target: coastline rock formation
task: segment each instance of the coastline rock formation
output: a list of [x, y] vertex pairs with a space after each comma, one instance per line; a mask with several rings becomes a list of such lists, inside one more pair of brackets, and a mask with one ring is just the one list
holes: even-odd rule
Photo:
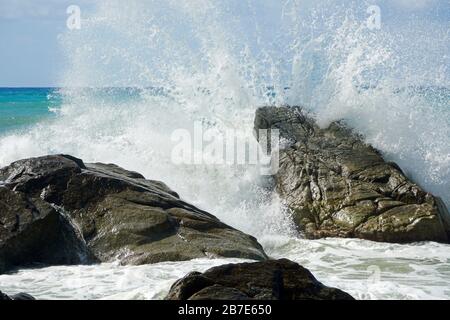
[[11, 296], [9, 296], [0, 291], [0, 301], [11, 301], [13, 300], [20, 301], [36, 300], [35, 298], [30, 295], [25, 293], [21, 293]]
[[377, 150], [363, 142], [362, 138], [354, 133], [341, 122], [334, 122], [324, 129], [320, 128], [300, 107], [262, 107], [257, 110], [255, 120], [255, 129], [278, 129], [281, 137], [287, 140], [289, 144], [280, 151], [279, 170], [275, 176], [276, 189], [292, 212], [295, 223], [307, 238], [338, 237], [360, 238], [376, 241], [402, 243], [421, 241], [449, 242], [450, 232], [448, 211], [441, 200], [428, 193], [409, 180], [395, 163], [386, 162]]
[[122, 264], [143, 264], [167, 261], [178, 261], [217, 256], [263, 260], [267, 258], [260, 244], [252, 237], [232, 228], [221, 222], [214, 216], [182, 200], [162, 182], [147, 180], [141, 175], [110, 164], [84, 164], [82, 160], [66, 155], [55, 155], [17, 161], [0, 170], [0, 273], [16, 267], [39, 263], [47, 265], [65, 265], [112, 261], [119, 259]]
[[326, 287], [321, 283], [306, 269], [296, 263], [285, 259], [279, 260], [269, 260], [261, 262], [232, 264], [223, 265], [212, 268], [203, 273], [196, 272], [190, 273], [173, 284], [166, 298], [168, 300], [354, 300], [350, 295], [338, 289]]

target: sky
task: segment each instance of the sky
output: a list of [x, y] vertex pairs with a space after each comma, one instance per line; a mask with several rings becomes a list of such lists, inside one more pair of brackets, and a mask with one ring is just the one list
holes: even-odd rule
[[[66, 63], [59, 39], [62, 33], [70, 32], [65, 24], [68, 16], [66, 10], [71, 5], [78, 5], [82, 10], [81, 15], [89, 15], [95, 12], [96, 0], [0, 0], [0, 87], [49, 87], [58, 86]], [[383, 19], [394, 21], [406, 16], [415, 15], [422, 16], [450, 29], [450, 0], [373, 0], [373, 3], [381, 6], [384, 14]], [[282, 0], [287, 2], [304, 0]]]
[[59, 35], [67, 31], [66, 21], [68, 17], [66, 10], [71, 4], [77, 4], [86, 11], [92, 11], [94, 1], [64, 0], [0, 0], [0, 87], [52, 87], [57, 85], [65, 63], [64, 55], [60, 47]]

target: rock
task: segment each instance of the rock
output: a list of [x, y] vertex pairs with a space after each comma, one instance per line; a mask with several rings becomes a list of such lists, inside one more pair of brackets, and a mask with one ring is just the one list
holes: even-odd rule
[[167, 261], [178, 261], [204, 257], [230, 257], [262, 260], [267, 258], [262, 248], [254, 238], [230, 227], [220, 221], [214, 216], [180, 199], [177, 193], [171, 190], [162, 182], [147, 180], [141, 175], [110, 164], [84, 164], [82, 160], [66, 155], [56, 155], [18, 161], [0, 170], [0, 228], [0, 273], [17, 266], [35, 263], [54, 265], [113, 261], [119, 259], [122, 264], [143, 264]]
[[0, 291], [0, 301], [8, 301], [12, 300], [9, 296]]
[[11, 297], [5, 294], [0, 291], [0, 301], [8, 301], [15, 300], [20, 301], [20, 300], [24, 301], [29, 300], [36, 300], [35, 298], [30, 295], [25, 293], [21, 293], [11, 296]]
[[79, 235], [75, 231], [68, 219], [50, 204], [35, 196], [28, 197], [25, 193], [12, 191], [6, 187], [0, 187], [0, 273], [20, 265], [28, 265], [34, 263], [43, 263], [53, 265], [66, 265], [83, 263], [87, 257], [85, 246]]
[[379, 151], [364, 143], [361, 137], [354, 133], [341, 122], [334, 122], [324, 129], [319, 128], [313, 119], [307, 116], [300, 107], [264, 107], [257, 110], [255, 120], [255, 129], [278, 129], [282, 138], [288, 141], [280, 152], [279, 170], [274, 176], [276, 189], [292, 212], [295, 223], [307, 238], [338, 237], [360, 238], [377, 241], [403, 243], [419, 241], [434, 241], [447, 243], [450, 239], [449, 216], [442, 202], [409, 180], [395, 163], [385, 162]]
[[21, 293], [14, 295], [11, 297], [13, 301], [14, 300], [22, 301], [26, 301], [37, 300], [34, 297], [26, 293]]
[[350, 295], [338, 289], [326, 287], [313, 276], [310, 271], [295, 263], [286, 259], [270, 260], [252, 263], [228, 264], [212, 268], [203, 273], [193, 272], [173, 284], [166, 298], [168, 300], [354, 300]]

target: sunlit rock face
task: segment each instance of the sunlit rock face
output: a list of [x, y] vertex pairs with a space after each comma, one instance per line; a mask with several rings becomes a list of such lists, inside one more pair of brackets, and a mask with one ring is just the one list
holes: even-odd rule
[[402, 243], [421, 241], [449, 242], [448, 213], [442, 201], [424, 190], [407, 178], [397, 164], [386, 162], [378, 151], [364, 141], [341, 122], [334, 122], [325, 128], [320, 128], [300, 107], [263, 107], [256, 112], [255, 129], [279, 129], [282, 137], [287, 140], [279, 155], [279, 169], [275, 177], [277, 190], [292, 211], [296, 226], [309, 238], [340, 237], [359, 238], [377, 241]]

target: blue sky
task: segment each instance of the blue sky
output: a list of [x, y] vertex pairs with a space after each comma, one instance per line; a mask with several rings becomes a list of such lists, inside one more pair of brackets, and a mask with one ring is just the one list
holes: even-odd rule
[[92, 11], [94, 1], [41, 0], [0, 0], [0, 87], [22, 87], [26, 86], [37, 87], [55, 86], [64, 67], [65, 60], [58, 39], [59, 35], [67, 30], [66, 23], [67, 16], [66, 9], [70, 4], [77, 4], [87, 11]]
[[[88, 15], [94, 12], [96, 2], [101, 1], [89, 0], [0, 0], [0, 87], [15, 87], [32, 86], [36, 87], [57, 86], [66, 62], [58, 40], [60, 35], [67, 31], [66, 23], [67, 15], [66, 10], [69, 5], [76, 4], [82, 8], [82, 15]], [[446, 0], [374, 0], [373, 3], [382, 6], [385, 21], [396, 21], [414, 15], [427, 19], [449, 29], [450, 13], [450, 2]], [[301, 0], [284, 0], [288, 1], [303, 1]]]

